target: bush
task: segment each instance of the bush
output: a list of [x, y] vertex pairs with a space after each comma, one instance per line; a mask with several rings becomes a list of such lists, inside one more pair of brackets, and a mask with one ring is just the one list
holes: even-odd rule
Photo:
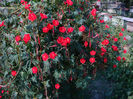
[[80, 90], [87, 88], [88, 82], [95, 78], [96, 72], [100, 69], [105, 70], [103, 69], [113, 68], [113, 70], [118, 67], [124, 66], [128, 66], [128, 64], [124, 62], [129, 62], [125, 55], [126, 55], [127, 51], [124, 47], [127, 42], [125, 35], [125, 29], [119, 26], [117, 27], [112, 26], [108, 23], [104, 23], [104, 20], [96, 16], [98, 13], [94, 5], [88, 1], [68, 0], [61, 1], [63, 0], [54, 1], [46, 0], [36, 0], [27, 2], [23, 0], [20, 1], [22, 2], [14, 1], [7, 3], [7, 6], [13, 6], [13, 11], [12, 9], [8, 9], [9, 15], [3, 14], [1, 18], [2, 22], [0, 26], [1, 30], [0, 36], [1, 40], [0, 46], [1, 50], [0, 55], [0, 63], [1, 69], [0, 73], [1, 83], [2, 90], [8, 92], [2, 92], [1, 97], [5, 98], [27, 98], [25, 99], [33, 98], [38, 99], [47, 98], [63, 98], [64, 96], [67, 98], [74, 98], [84, 97]]

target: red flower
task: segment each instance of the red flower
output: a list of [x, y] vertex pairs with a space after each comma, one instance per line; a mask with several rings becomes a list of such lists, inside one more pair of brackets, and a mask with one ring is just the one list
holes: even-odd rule
[[13, 71], [11, 72], [12, 76], [16, 76], [17, 72], [15, 71]]
[[33, 22], [37, 17], [36, 16], [34, 13], [29, 13], [28, 18], [29, 20]]
[[100, 20], [100, 23], [104, 23], [104, 20]]
[[119, 36], [123, 36], [123, 32], [122, 34], [120, 31]]
[[123, 53], [127, 53], [127, 51], [128, 50], [124, 49]]
[[102, 52], [101, 55], [102, 56], [106, 53]]
[[46, 15], [42, 13], [40, 13], [41, 18], [41, 22], [43, 19], [47, 19], [48, 18], [47, 15]]
[[68, 34], [69, 33], [73, 32], [73, 28], [71, 27], [67, 29]]
[[43, 61], [47, 61], [49, 57], [47, 53], [44, 53], [43, 55], [42, 53], [42, 57]]
[[68, 44], [70, 44], [71, 39], [68, 37], [65, 38]]
[[59, 84], [55, 84], [55, 88], [58, 89], [60, 88], [60, 85]]
[[52, 22], [54, 26], [58, 26], [59, 25], [59, 21], [57, 20], [53, 20], [53, 22]]
[[66, 0], [66, 3], [71, 6], [73, 5], [73, 2], [70, 0]]
[[1, 96], [0, 96], [0, 99], [3, 97]]
[[21, 40], [21, 36], [19, 35], [18, 34], [15, 38], [15, 39], [17, 42]]
[[86, 47], [88, 46], [88, 42], [86, 40], [84, 43], [85, 48]]
[[26, 1], [22, 0], [21, 1], [21, 3], [24, 3]]
[[53, 25], [49, 23], [47, 26], [47, 27], [49, 30], [53, 29], [54, 25]]
[[63, 39], [63, 42], [60, 44], [63, 46], [67, 46], [67, 41], [68, 43], [67, 39]]
[[2, 21], [2, 24], [1, 22], [0, 27], [5, 26], [4, 23], [4, 21]]
[[114, 51], [118, 51], [118, 50], [117, 46], [113, 45], [112, 46], [112, 47]]
[[1, 93], [4, 93], [4, 90], [2, 90]]
[[120, 55], [119, 57], [118, 55], [117, 60], [120, 61], [121, 59]]
[[84, 29], [86, 29], [84, 25], [83, 25], [79, 27], [79, 31], [82, 32], [86, 30]]
[[31, 39], [30, 34], [25, 34], [23, 39], [25, 43], [25, 44]]
[[116, 68], [117, 66], [118, 65], [113, 65], [113, 68]]
[[55, 52], [51, 52], [49, 55], [51, 59], [55, 59], [55, 58], [57, 55]]
[[94, 56], [96, 53], [96, 51], [92, 50], [91, 52], [90, 50], [90, 55]]
[[109, 28], [109, 26], [107, 25], [105, 25], [105, 28]]
[[95, 57], [94, 59], [93, 57], [88, 60], [92, 63], [96, 62], [95, 61]]
[[45, 27], [43, 27], [43, 32], [46, 33], [49, 31], [49, 28]]
[[102, 45], [108, 45], [109, 44], [109, 40], [108, 39], [104, 39], [106, 40], [102, 41]]
[[63, 44], [63, 37], [61, 37], [59, 36], [57, 40], [57, 43], [61, 44], [62, 42]]
[[59, 27], [59, 31], [63, 33], [65, 33], [66, 29], [63, 25], [62, 27]]
[[106, 52], [106, 49], [102, 47], [101, 46], [101, 51], [104, 52]]
[[104, 58], [104, 63], [107, 63], [107, 58]]
[[127, 40], [125, 36], [123, 39], [123, 40]]
[[116, 42], [118, 41], [118, 38], [116, 38], [112, 39]]
[[84, 64], [86, 61], [84, 58], [81, 58], [80, 61], [80, 63]]
[[126, 59], [124, 56], [123, 58], [122, 58], [124, 62]]
[[29, 9], [29, 8], [31, 5], [30, 4], [26, 4], [25, 7], [25, 9]]
[[32, 73], [35, 74], [39, 71], [38, 70], [37, 67], [33, 66], [35, 67], [32, 67]]
[[96, 9], [94, 9], [96, 8], [92, 9], [91, 14], [92, 16], [96, 16]]
[[121, 30], [122, 32], [126, 30], [124, 29], [123, 27]]

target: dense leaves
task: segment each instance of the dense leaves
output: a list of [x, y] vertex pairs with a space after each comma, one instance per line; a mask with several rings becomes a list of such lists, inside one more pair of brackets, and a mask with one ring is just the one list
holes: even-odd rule
[[[0, 50], [1, 48], [0, 57], [0, 87], [2, 87], [2, 90], [9, 91], [6, 93], [2, 92], [1, 97], [8, 98], [35, 98], [39, 99], [48, 98], [59, 98], [67, 94], [69, 95], [65, 97], [71, 98], [72, 97], [76, 99], [79, 95], [72, 95], [81, 91], [77, 91], [81, 89], [87, 88], [88, 82], [95, 78], [96, 72], [100, 69], [104, 70], [105, 69], [111, 68], [112, 72], [116, 72], [115, 68], [122, 66], [124, 64], [129, 65], [125, 62], [129, 62], [128, 58], [127, 52], [123, 47], [126, 45], [127, 41], [125, 37], [125, 30], [121, 26], [115, 27], [108, 23], [103, 23], [105, 22], [96, 15], [98, 14], [97, 10], [93, 4], [91, 5], [90, 1], [74, 0], [33, 0], [25, 1], [23, 0], [17, 1], [12, 0], [12, 1], [6, 5], [14, 8], [9, 10], [9, 15], [1, 15], [0, 32]], [[106, 78], [109, 78], [108, 74]]]

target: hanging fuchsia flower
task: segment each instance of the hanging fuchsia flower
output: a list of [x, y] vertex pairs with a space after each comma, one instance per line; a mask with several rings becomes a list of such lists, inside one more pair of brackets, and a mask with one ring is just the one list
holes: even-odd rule
[[29, 13], [28, 18], [29, 20], [33, 22], [35, 20], [36, 20], [37, 17], [36, 16], [34, 13]]

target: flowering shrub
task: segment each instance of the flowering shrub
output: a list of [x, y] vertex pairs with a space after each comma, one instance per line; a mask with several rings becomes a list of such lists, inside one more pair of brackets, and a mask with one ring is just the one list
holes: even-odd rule
[[0, 98], [16, 98], [20, 97], [28, 99], [29, 98], [34, 98], [41, 99], [46, 97], [46, 99], [51, 98], [60, 98], [61, 94], [65, 94], [65, 90], [68, 90], [68, 87], [71, 86], [78, 89], [82, 88], [86, 88], [89, 80], [93, 80], [99, 67], [103, 69], [110, 68], [115, 68], [119, 67], [127, 61], [126, 57], [122, 56], [128, 51], [124, 47], [127, 41], [125, 37], [124, 31], [126, 31], [121, 27], [114, 27], [104, 22], [101, 18], [97, 17], [97, 11], [95, 5], [91, 5], [91, 3], [87, 0], [84, 2], [76, 0], [59, 0], [55, 3], [48, 1], [44, 0], [36, 2], [32, 1], [28, 2], [24, 0], [20, 0], [22, 1], [16, 3], [15, 11], [13, 10], [9, 15], [8, 19], [4, 15], [1, 19], [0, 30], [1, 28], [0, 35], [1, 41], [0, 46], [1, 50], [0, 55], [0, 76], [1, 80], [0, 82], [0, 86], [3, 90], [7, 91], [0, 94]]

